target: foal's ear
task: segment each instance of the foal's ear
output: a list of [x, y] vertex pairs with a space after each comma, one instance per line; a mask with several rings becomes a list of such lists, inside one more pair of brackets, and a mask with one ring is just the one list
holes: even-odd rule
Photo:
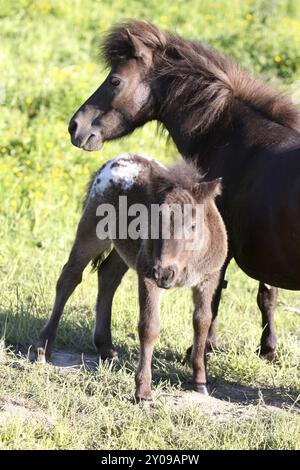
[[150, 67], [152, 63], [152, 53], [150, 49], [138, 38], [129, 31], [129, 29], [125, 29], [133, 49], [133, 54], [134, 56], [142, 61], [146, 67]]
[[206, 199], [210, 198], [214, 198], [222, 193], [222, 178], [217, 178], [217, 179], [207, 182], [202, 182], [195, 185], [193, 189], [193, 192], [196, 198]]

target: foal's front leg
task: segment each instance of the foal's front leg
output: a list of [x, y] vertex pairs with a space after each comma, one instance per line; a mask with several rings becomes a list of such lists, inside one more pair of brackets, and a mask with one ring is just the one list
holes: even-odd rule
[[111, 320], [112, 306], [114, 295], [124, 275], [128, 269], [128, 267], [118, 254], [114, 248], [106, 260], [98, 267], [98, 294], [96, 308], [96, 322], [94, 334], [94, 342], [99, 352], [101, 359], [108, 359], [116, 357], [118, 354], [113, 345], [111, 331]]
[[155, 342], [159, 335], [160, 329], [159, 300], [160, 294], [160, 290], [151, 280], [146, 278], [142, 275], [139, 275], [139, 292], [140, 314], [139, 326], [138, 327], [140, 342], [140, 356], [136, 376], [136, 389], [135, 396], [137, 401], [145, 400], [152, 401], [151, 386], [152, 375], [151, 370], [152, 356]]
[[194, 311], [193, 318], [193, 322], [194, 336], [191, 359], [193, 370], [193, 383], [195, 390], [205, 395], [209, 395], [207, 388], [206, 363], [206, 352], [207, 338], [213, 317], [212, 310], [212, 301], [214, 293], [219, 281], [219, 273], [217, 274], [213, 274], [205, 283], [193, 288]]

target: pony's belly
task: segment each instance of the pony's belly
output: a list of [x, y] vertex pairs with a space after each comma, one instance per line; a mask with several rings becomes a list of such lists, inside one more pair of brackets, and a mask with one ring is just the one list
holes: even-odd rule
[[299, 151], [293, 153], [273, 155], [263, 155], [252, 164], [257, 166], [253, 169], [248, 178], [244, 178], [240, 186], [233, 189], [227, 199], [227, 206], [224, 212], [229, 238], [229, 245], [230, 255], [234, 257], [241, 269], [253, 278], [278, 287], [289, 289], [300, 289], [300, 158]]
[[269, 224], [263, 223], [255, 226], [246, 233], [240, 233], [240, 241], [236, 240], [231, 246], [233, 255], [237, 263], [246, 274], [258, 280], [277, 287], [288, 289], [296, 290], [300, 289], [300, 228], [298, 223], [291, 220], [291, 224], [281, 222]]

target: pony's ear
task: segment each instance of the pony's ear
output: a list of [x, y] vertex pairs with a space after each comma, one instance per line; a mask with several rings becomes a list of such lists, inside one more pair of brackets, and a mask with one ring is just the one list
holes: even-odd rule
[[152, 53], [150, 49], [138, 38], [129, 31], [129, 29], [125, 29], [133, 49], [133, 54], [136, 58], [141, 60], [148, 69], [151, 66], [152, 62]]
[[198, 183], [194, 186], [192, 191], [196, 198], [204, 199], [213, 198], [213, 199], [217, 196], [221, 194], [222, 190], [222, 178], [218, 178], [216, 179], [208, 182], [204, 182]]

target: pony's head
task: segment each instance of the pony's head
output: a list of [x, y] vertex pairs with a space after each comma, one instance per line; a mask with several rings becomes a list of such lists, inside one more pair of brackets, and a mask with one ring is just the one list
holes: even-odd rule
[[166, 41], [164, 34], [156, 27], [141, 21], [132, 21], [120, 25], [111, 30], [103, 42], [102, 49], [102, 55], [110, 71], [104, 82], [87, 100], [78, 110], [71, 119], [69, 127], [72, 143], [77, 146], [90, 151], [99, 150], [105, 141], [117, 138], [129, 133], [146, 122], [155, 118], [155, 91], [153, 87], [154, 80], [149, 78], [153, 67], [155, 52], [163, 51]]

